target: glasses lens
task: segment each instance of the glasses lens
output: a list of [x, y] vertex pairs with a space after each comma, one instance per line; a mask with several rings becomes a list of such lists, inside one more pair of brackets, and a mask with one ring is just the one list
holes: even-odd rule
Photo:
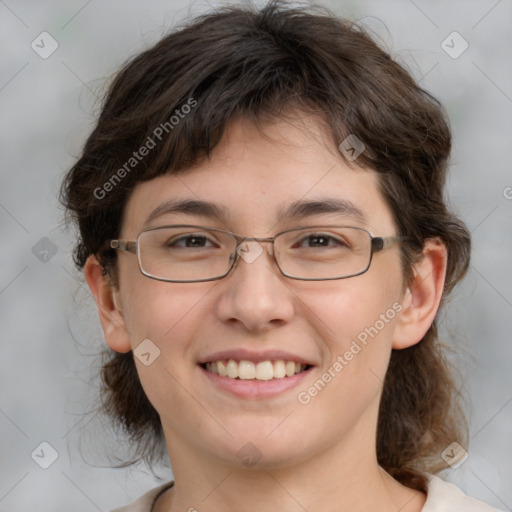
[[286, 232], [278, 236], [275, 241], [275, 251], [277, 260], [282, 271], [287, 276], [302, 279], [333, 279], [347, 277], [359, 274], [367, 270], [371, 259], [371, 235], [363, 229], [347, 227], [321, 227], [303, 228]]
[[210, 279], [225, 275], [231, 266], [231, 255], [236, 251], [236, 239], [231, 235], [218, 230], [201, 228], [197, 226], [174, 226], [143, 231], [138, 237], [139, 253], [139, 261], [141, 269], [145, 274], [159, 279], [174, 281], [196, 281]]

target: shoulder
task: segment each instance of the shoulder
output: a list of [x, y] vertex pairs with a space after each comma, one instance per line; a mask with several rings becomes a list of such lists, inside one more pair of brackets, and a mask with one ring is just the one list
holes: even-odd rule
[[143, 495], [138, 499], [134, 502], [128, 505], [113, 510], [110, 512], [151, 512], [154, 503], [160, 494], [161, 494], [166, 490], [174, 485], [174, 481], [171, 481], [159, 486], [152, 489]]
[[[427, 500], [421, 512], [499, 512], [499, 510], [486, 504], [463, 493], [459, 488], [452, 484], [444, 481], [438, 477], [433, 475], [428, 475], [429, 480]], [[114, 510], [111, 512], [150, 512], [153, 504], [159, 495], [173, 485], [172, 481], [152, 489], [131, 504]]]
[[427, 500], [421, 512], [499, 512], [497, 509], [465, 494], [457, 487], [450, 483], [444, 481], [438, 477], [433, 475], [428, 475], [429, 480]]

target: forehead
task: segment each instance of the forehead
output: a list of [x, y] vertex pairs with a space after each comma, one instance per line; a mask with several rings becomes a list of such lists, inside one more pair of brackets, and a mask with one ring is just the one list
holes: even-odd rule
[[303, 118], [294, 123], [279, 120], [258, 127], [246, 120], [232, 121], [227, 127], [221, 140], [208, 158], [187, 169], [155, 178], [136, 186], [125, 208], [123, 234], [133, 236], [146, 227], [177, 222], [197, 222], [209, 219], [219, 226], [242, 234], [247, 230], [254, 236], [266, 236], [270, 230], [276, 232], [308, 219], [321, 218], [326, 221], [363, 226], [379, 234], [393, 229], [392, 217], [379, 188], [377, 172], [354, 165], [350, 167], [342, 158], [335, 143], [319, 119]]

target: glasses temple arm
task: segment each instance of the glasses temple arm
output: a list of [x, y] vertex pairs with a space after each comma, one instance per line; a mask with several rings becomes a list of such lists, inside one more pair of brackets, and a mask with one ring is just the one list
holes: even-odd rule
[[403, 241], [407, 237], [401, 236], [392, 236], [390, 237], [374, 237], [371, 239], [372, 247], [372, 252], [378, 252], [382, 250], [395, 243]]
[[135, 241], [119, 240], [111, 240], [110, 243], [110, 248], [112, 249], [116, 249], [128, 252], [136, 253], [137, 251], [137, 242]]

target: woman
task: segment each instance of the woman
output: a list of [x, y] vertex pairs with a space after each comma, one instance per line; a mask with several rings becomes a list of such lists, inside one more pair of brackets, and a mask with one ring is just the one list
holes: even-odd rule
[[103, 368], [105, 408], [132, 438], [140, 457], [151, 463], [164, 441], [175, 480], [151, 491], [124, 511], [317, 510], [375, 510], [412, 512], [494, 510], [432, 474], [463, 462], [467, 437], [455, 387], [437, 333], [436, 316], [445, 297], [465, 274], [469, 261], [470, 237], [465, 225], [447, 210], [442, 193], [452, 138], [441, 106], [359, 28], [325, 13], [294, 9], [273, 1], [261, 10], [229, 7], [195, 20], [126, 64], [112, 83], [97, 125], [63, 184], [63, 201], [80, 229], [74, 260], [83, 270], [96, 302], [110, 356]]

